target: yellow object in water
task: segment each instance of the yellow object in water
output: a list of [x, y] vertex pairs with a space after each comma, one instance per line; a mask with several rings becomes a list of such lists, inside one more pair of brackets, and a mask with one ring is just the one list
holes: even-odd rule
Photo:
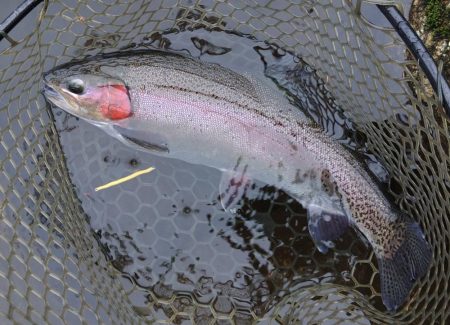
[[96, 192], [102, 190], [112, 187], [130, 180], [139, 176], [143, 174], [148, 173], [154, 170], [156, 168], [152, 167], [150, 167], [148, 168], [143, 170], [137, 171], [129, 175], [114, 181], [110, 182], [106, 184], [95, 188], [95, 190]]

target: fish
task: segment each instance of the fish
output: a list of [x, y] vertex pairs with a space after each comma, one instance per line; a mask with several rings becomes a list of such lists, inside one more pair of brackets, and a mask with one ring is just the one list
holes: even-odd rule
[[83, 60], [76, 60], [54, 68], [45, 74], [43, 94], [49, 103], [100, 128], [128, 146], [160, 155], [215, 168], [223, 172], [221, 187], [229, 194], [225, 207], [233, 203], [250, 181], [255, 180], [280, 188], [304, 206], [307, 211], [309, 233], [319, 251], [326, 253], [351, 226], [370, 243], [378, 261], [382, 300], [388, 311], [395, 311], [405, 302], [418, 279], [426, 275], [432, 258], [432, 251], [419, 224], [410, 216], [396, 208], [386, 197], [360, 161], [304, 114], [272, 85], [250, 75], [233, 71], [217, 64], [207, 63], [180, 53], [153, 50], [100, 54]]

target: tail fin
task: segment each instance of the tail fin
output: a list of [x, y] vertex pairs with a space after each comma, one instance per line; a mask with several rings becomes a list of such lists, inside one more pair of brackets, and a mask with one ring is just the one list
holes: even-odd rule
[[430, 247], [426, 241], [424, 235], [419, 226], [415, 221], [407, 224], [405, 240], [397, 251], [392, 259], [380, 257], [378, 257], [378, 262], [380, 270], [381, 292], [383, 302], [387, 309], [394, 312], [405, 300], [408, 296], [416, 280], [425, 275], [431, 262], [432, 252]]

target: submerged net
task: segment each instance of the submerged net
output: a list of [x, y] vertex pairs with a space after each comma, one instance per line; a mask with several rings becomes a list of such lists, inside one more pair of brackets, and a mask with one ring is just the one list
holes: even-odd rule
[[[379, 18], [364, 14], [377, 12], [374, 2], [326, 1], [204, 1], [50, 0], [35, 8], [36, 14], [26, 21], [28, 35], [9, 35], [18, 42], [0, 41], [0, 96], [0, 323], [37, 324], [107, 323], [128, 324], [151, 322], [208, 324], [212, 322], [245, 324], [262, 321], [287, 324], [296, 323], [358, 323], [445, 323], [450, 321], [449, 292], [450, 231], [449, 122], [437, 98], [423, 92], [424, 78], [416, 62], [407, 60], [407, 48], [392, 29], [374, 24]], [[260, 215], [272, 223], [273, 256], [268, 257], [277, 268], [262, 272], [261, 286], [250, 289], [240, 296], [232, 284], [210, 285], [202, 276], [192, 286], [195, 290], [175, 290], [164, 281], [152, 279], [144, 286], [126, 267], [127, 261], [103, 245], [99, 233], [94, 231], [74, 189], [52, 114], [40, 93], [42, 73], [57, 65], [82, 56], [132, 47], [147, 42], [166, 47], [164, 32], [201, 29], [233, 32], [269, 44], [271, 49], [292, 52], [301, 58], [295, 69], [287, 71], [291, 92], [302, 91], [301, 102], [315, 119], [328, 130], [339, 124], [345, 134], [340, 138], [356, 151], [380, 162], [387, 171], [384, 181], [386, 188], [400, 207], [419, 221], [433, 250], [433, 262], [428, 274], [419, 282], [407, 303], [394, 314], [388, 314], [381, 305], [377, 264], [373, 253], [361, 247], [361, 241], [348, 237], [327, 260], [306, 244], [305, 219], [303, 208], [287, 203], [282, 193], [270, 204], [256, 202]], [[342, 269], [339, 263], [345, 263], [349, 273], [335, 281], [303, 281], [291, 291], [283, 287], [284, 279], [300, 273], [314, 274], [332, 274]], [[169, 170], [155, 182], [155, 187], [177, 177], [177, 164], [156, 168]], [[195, 192], [195, 175], [184, 173], [172, 187], [179, 187], [181, 178], [194, 180], [185, 189], [196, 194], [192, 200], [202, 201]], [[93, 148], [80, 146], [72, 150], [85, 159]], [[232, 225], [241, 233], [245, 233], [245, 214]], [[249, 299], [255, 291], [260, 303], [247, 306], [237, 301]], [[264, 290], [277, 292], [279, 298], [266, 303]], [[200, 182], [215, 184], [206, 175]], [[189, 227], [202, 229], [194, 219]], [[159, 219], [157, 206], [153, 212], [155, 221]], [[162, 190], [156, 189], [152, 196], [161, 196]], [[247, 277], [258, 277], [249, 271]], [[155, 231], [154, 236], [165, 236]]]

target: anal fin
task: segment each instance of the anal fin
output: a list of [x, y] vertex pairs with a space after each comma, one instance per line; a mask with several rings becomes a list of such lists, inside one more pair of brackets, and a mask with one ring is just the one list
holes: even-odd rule
[[329, 209], [315, 204], [311, 204], [307, 206], [308, 226], [309, 231], [312, 238], [320, 252], [325, 253], [330, 249], [334, 247], [333, 241], [341, 237], [342, 235], [347, 229], [349, 225], [349, 219], [341, 209]]

